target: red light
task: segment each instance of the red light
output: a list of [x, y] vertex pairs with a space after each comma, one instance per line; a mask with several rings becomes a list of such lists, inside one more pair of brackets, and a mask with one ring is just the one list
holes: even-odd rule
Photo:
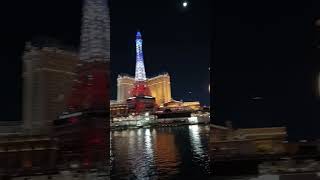
[[85, 159], [83, 163], [84, 166], [89, 166], [90, 164], [88, 159]]
[[101, 142], [102, 141], [98, 138], [94, 138], [96, 139], [92, 139], [90, 142], [90, 143], [95, 144], [100, 144]]
[[[81, 109], [100, 108], [105, 106], [108, 101], [108, 89], [109, 83], [108, 78], [108, 72], [106, 71], [108, 64], [104, 62], [96, 62], [92, 63], [87, 63], [80, 67], [78, 67], [79, 72], [77, 76], [76, 80], [83, 83], [77, 83], [73, 84], [73, 89], [69, 98], [67, 104], [74, 109]], [[90, 74], [90, 82], [88, 82], [88, 74]]]
[[77, 123], [78, 122], [78, 118], [76, 117], [71, 117], [69, 120], [70, 123], [73, 124]]

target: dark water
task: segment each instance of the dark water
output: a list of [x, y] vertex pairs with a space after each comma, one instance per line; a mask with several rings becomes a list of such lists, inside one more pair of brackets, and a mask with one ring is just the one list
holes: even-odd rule
[[209, 127], [204, 125], [191, 125], [188, 126], [156, 128], [144, 129], [137, 129], [111, 132], [112, 142], [111, 153], [113, 158], [112, 162], [111, 179], [179, 179], [183, 178], [194, 179], [205, 179], [209, 176], [210, 172], [209, 157], [208, 153]]

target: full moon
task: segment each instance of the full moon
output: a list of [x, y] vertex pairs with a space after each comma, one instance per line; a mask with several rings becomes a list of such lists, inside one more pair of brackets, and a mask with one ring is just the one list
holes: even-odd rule
[[184, 1], [182, 5], [184, 6], [182, 7], [187, 7], [188, 6], [188, 2]]

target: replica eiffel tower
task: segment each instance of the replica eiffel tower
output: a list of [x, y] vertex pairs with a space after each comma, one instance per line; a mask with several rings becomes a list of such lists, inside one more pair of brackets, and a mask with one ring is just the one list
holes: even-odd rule
[[151, 93], [149, 88], [147, 84], [147, 81], [145, 69], [143, 56], [142, 43], [143, 42], [142, 37], [140, 32], [138, 31], [136, 35], [136, 60], [135, 79], [135, 83], [133, 88], [131, 91], [130, 96], [127, 101], [128, 105], [129, 111], [139, 113], [147, 111], [152, 112], [153, 112], [156, 106], [155, 105], [155, 98], [151, 96]]

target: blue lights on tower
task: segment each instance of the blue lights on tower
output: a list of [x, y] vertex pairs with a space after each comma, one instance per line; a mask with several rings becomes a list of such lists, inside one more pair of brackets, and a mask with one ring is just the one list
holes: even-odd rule
[[136, 66], [135, 77], [135, 81], [146, 81], [146, 76], [144, 62], [143, 58], [142, 41], [143, 41], [142, 38], [141, 33], [138, 31], [136, 35]]

